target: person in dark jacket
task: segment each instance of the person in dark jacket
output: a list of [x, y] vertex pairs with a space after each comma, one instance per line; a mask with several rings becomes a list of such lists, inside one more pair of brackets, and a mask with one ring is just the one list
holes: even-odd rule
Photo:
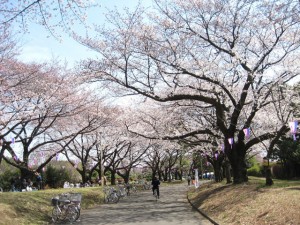
[[157, 195], [159, 199], [160, 194], [159, 193], [159, 189], [160, 181], [156, 178], [158, 177], [154, 177], [154, 179], [152, 181], [152, 188], [153, 194], [154, 196], [154, 191], [157, 190]]
[[42, 189], [42, 177], [40, 173], [36, 172], [35, 172], [37, 187], [37, 189], [40, 190]]

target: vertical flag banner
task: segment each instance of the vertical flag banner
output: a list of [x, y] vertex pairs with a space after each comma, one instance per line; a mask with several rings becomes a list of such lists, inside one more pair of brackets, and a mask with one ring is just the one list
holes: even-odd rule
[[58, 161], [59, 157], [59, 153], [56, 153], [56, 161]]
[[296, 136], [298, 125], [298, 121], [292, 121], [294, 122], [289, 122], [289, 126], [291, 131], [291, 133], [293, 136], [294, 141], [296, 141]]
[[250, 128], [244, 128], [243, 131], [245, 135], [245, 136], [248, 140], [250, 137]]
[[218, 157], [218, 153], [215, 153], [215, 159], [219, 158]]
[[225, 150], [225, 147], [223, 143], [221, 146], [221, 150], [224, 154]]
[[11, 143], [14, 144], [15, 142], [15, 138], [11, 138]]
[[16, 161], [18, 161], [18, 157], [16, 155], [12, 158]]
[[232, 146], [234, 142], [234, 138], [228, 138], [228, 141], [231, 146], [231, 150], [232, 148]]
[[195, 169], [195, 188], [198, 188], [199, 186], [199, 182], [198, 169]]

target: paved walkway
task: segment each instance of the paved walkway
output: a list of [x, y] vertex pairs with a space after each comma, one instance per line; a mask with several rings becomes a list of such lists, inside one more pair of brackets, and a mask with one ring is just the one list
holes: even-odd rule
[[193, 210], [186, 197], [187, 185], [180, 184], [178, 185], [171, 185], [167, 187], [161, 187], [160, 192], [161, 192], [161, 196], [157, 203], [150, 190], [136, 193], [129, 197], [121, 199], [118, 204], [107, 204], [91, 209], [82, 211], [80, 221], [76, 222], [77, 225], [145, 225], [186, 225], [184, 224], [193, 225], [211, 225], [211, 223], [195, 210]]

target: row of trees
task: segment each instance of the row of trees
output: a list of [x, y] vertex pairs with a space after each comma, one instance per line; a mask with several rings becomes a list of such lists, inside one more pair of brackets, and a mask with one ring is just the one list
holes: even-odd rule
[[[143, 8], [140, 4], [131, 13], [128, 9], [122, 13], [111, 10], [107, 16], [106, 27], [95, 26], [95, 36], [83, 36], [73, 34], [76, 40], [99, 54], [99, 59], [88, 59], [82, 62], [76, 73], [51, 65], [27, 65], [16, 61], [12, 50], [15, 45], [7, 37], [9, 23], [32, 8], [37, 12], [43, 1], [37, 1], [30, 5], [25, 5], [7, 20], [2, 20], [1, 81], [1, 137], [3, 141], [0, 158], [19, 168], [25, 177], [28, 172], [30, 156], [42, 151], [43, 159], [37, 168], [38, 172], [61, 151], [73, 166], [82, 165], [78, 170], [85, 181], [89, 170], [110, 170], [112, 176], [117, 173], [127, 179], [131, 168], [140, 163], [140, 158], [149, 157], [148, 164], [153, 166], [153, 172], [163, 171], [159, 165], [160, 154], [169, 155], [163, 177], [170, 171], [171, 166], [189, 151], [197, 152], [212, 164], [217, 175], [224, 160], [228, 166], [226, 170], [229, 174], [231, 165], [234, 184], [248, 181], [247, 173], [246, 155], [255, 152], [265, 152], [268, 158], [273, 154], [276, 144], [289, 130], [287, 123], [292, 120], [297, 107], [299, 96], [297, 91], [290, 83], [300, 74], [298, 65], [300, 37], [299, 33], [299, 3], [295, 1], [251, 1], [247, 0], [223, 1], [168, 1], [154, 0], [153, 8]], [[122, 109], [106, 105], [99, 97], [108, 91], [118, 96], [139, 95], [138, 103], [132, 108]], [[92, 92], [87, 90], [93, 87], [94, 81], [102, 85]], [[44, 7], [40, 7], [42, 15], [47, 15]], [[226, 180], [230, 183], [230, 173]], [[82, 1], [70, 1], [75, 4]], [[60, 16], [66, 11], [61, 10]], [[3, 10], [8, 13], [13, 11]]]
[[[299, 38], [299, 2], [291, 0], [287, 1], [250, 1], [246, 0], [224, 1], [169, 1], [153, 0], [154, 8], [144, 8], [140, 5], [132, 12], [126, 11], [122, 14], [118, 12], [111, 12], [107, 17], [109, 26], [97, 27], [97, 37], [76, 37], [79, 41], [101, 55], [99, 60], [89, 59], [81, 64], [87, 82], [99, 82], [113, 92], [125, 95], [139, 95], [146, 98], [146, 103], [151, 105], [153, 100], [160, 106], [159, 111], [163, 108], [165, 113], [158, 113], [155, 109], [143, 119], [143, 125], [127, 124], [129, 130], [151, 139], [178, 140], [193, 146], [208, 156], [215, 168], [224, 158], [228, 159], [232, 169], [234, 183], [241, 183], [248, 180], [247, 176], [245, 158], [250, 151], [264, 151], [270, 157], [278, 140], [289, 131], [288, 122], [293, 119], [293, 113], [295, 109], [291, 103], [298, 103], [298, 94], [289, 83], [299, 74]], [[224, 146], [224, 157], [214, 157], [220, 150]], [[250, 129], [251, 137], [245, 136], [245, 129]]]
[[1, 63], [1, 98], [1, 140], [0, 163], [3, 159], [7, 163], [19, 169], [22, 178], [32, 177], [35, 171], [41, 172], [51, 161], [57, 158], [64, 158], [80, 173], [83, 182], [90, 180], [93, 172], [97, 171], [100, 177], [107, 171], [111, 173], [112, 183], [115, 183], [116, 173], [128, 182], [131, 170], [135, 167], [148, 165], [154, 173], [169, 174], [178, 160], [180, 148], [175, 142], [166, 144], [161, 141], [152, 142], [128, 132], [124, 124], [127, 119], [129, 113], [116, 106], [109, 106], [101, 99], [91, 91], [87, 90], [86, 86], [81, 84], [78, 78], [64, 68], [58, 67], [53, 64], [24, 64], [12, 58], [8, 59], [4, 57]]

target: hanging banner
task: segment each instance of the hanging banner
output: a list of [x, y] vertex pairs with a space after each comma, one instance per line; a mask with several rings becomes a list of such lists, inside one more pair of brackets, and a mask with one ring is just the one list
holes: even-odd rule
[[221, 146], [221, 150], [224, 154], [225, 152], [225, 147], [223, 143]]
[[197, 188], [201, 185], [199, 185], [199, 180], [198, 169], [195, 169], [195, 188]]
[[244, 128], [243, 131], [247, 140], [248, 139], [250, 138], [250, 128]]
[[292, 134], [293, 136], [294, 141], [296, 141], [296, 136], [298, 125], [298, 121], [292, 121], [294, 122], [289, 122], [289, 126]]
[[228, 138], [228, 141], [231, 146], [231, 150], [232, 148], [232, 146], [234, 142], [234, 138]]
[[60, 160], [59, 159], [59, 153], [56, 153], [56, 161]]

